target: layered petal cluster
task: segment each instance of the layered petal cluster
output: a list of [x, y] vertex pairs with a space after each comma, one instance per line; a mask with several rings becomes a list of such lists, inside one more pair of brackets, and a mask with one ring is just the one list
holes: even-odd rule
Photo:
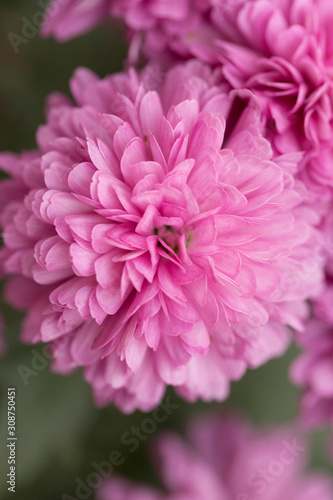
[[305, 466], [308, 458], [306, 443], [296, 434], [289, 429], [274, 430], [263, 432], [252, 427], [238, 418], [213, 416], [195, 423], [190, 430], [190, 445], [171, 433], [160, 437], [155, 449], [154, 457], [167, 492], [163, 493], [150, 488], [132, 484], [123, 479], [115, 479], [105, 484], [98, 493], [98, 500], [235, 500], [259, 500], [263, 498], [267, 500], [331, 500], [333, 496], [333, 485], [329, 477], [318, 473], [305, 473]]
[[270, 144], [262, 137], [263, 121], [260, 106], [248, 93], [230, 94], [218, 71], [212, 72], [205, 65], [192, 61], [169, 71], [156, 91], [147, 90], [145, 71], [140, 75], [133, 70], [100, 80], [88, 70], [79, 69], [70, 83], [76, 106], [66, 97], [56, 94], [49, 99], [46, 125], [39, 128], [37, 135], [38, 152], [19, 155], [1, 154], [0, 164], [12, 177], [0, 185], [1, 215], [4, 243], [1, 258], [5, 273], [14, 275], [7, 288], [7, 297], [12, 304], [29, 309], [22, 336], [26, 342], [53, 342], [54, 369], [65, 374], [78, 366], [84, 366], [85, 377], [92, 385], [99, 405], [114, 402], [124, 411], [152, 409], [162, 397], [166, 384], [177, 386], [178, 392], [187, 399], [222, 400], [227, 396], [230, 380], [240, 379], [247, 367], [256, 367], [284, 351], [288, 344], [290, 327], [301, 330], [307, 311], [305, 300], [318, 296], [322, 283], [322, 262], [308, 273], [306, 264], [319, 244], [316, 230], [312, 226], [316, 215], [302, 204], [307, 195], [306, 188], [287, 171], [300, 158], [293, 154], [274, 157]]
[[158, 63], [166, 63], [165, 53], [172, 53], [171, 60], [194, 56], [215, 66], [222, 64], [222, 71], [233, 87], [250, 89], [266, 102], [267, 118], [267, 131], [278, 152], [306, 151], [301, 170], [309, 185], [333, 186], [332, 152], [331, 143], [333, 138], [332, 117], [333, 98], [332, 83], [333, 42], [332, 38], [333, 6], [331, 0], [179, 0], [171, 2], [164, 0], [100, 0], [87, 6], [87, 2], [76, 0], [59, 8], [56, 1], [49, 9], [61, 9], [55, 17], [47, 16], [43, 33], [52, 33], [62, 39], [76, 34], [78, 22], [83, 32], [87, 27], [85, 21], [76, 13], [76, 9], [89, 10], [89, 19], [94, 20], [99, 18], [107, 3], [109, 8], [107, 15], [113, 15], [123, 19], [130, 31], [131, 41], [130, 60], [135, 60], [141, 52], [150, 60], [154, 59]]

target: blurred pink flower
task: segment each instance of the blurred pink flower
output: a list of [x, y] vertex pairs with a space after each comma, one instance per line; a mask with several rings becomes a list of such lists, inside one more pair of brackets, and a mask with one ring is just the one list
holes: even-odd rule
[[313, 317], [306, 325], [305, 331], [296, 336], [297, 343], [303, 352], [292, 365], [291, 374], [292, 381], [303, 388], [303, 394], [301, 402], [300, 420], [306, 425], [315, 427], [329, 423], [333, 425], [333, 300], [333, 211], [331, 206], [320, 227], [322, 234], [322, 251], [316, 256], [326, 262], [326, 272], [325, 289], [313, 304]]
[[301, 420], [305, 425], [317, 427], [326, 423], [333, 425], [333, 312], [332, 308], [333, 294], [333, 287], [331, 283], [326, 289], [318, 300], [314, 303], [314, 313], [315, 317], [309, 321], [304, 332], [297, 336], [297, 341], [303, 352], [296, 360], [293, 364], [291, 370], [291, 377], [294, 383], [301, 386], [304, 391], [301, 404]]
[[286, 429], [266, 431], [258, 431], [236, 417], [216, 417], [204, 419], [195, 423], [190, 430], [190, 446], [175, 435], [167, 434], [159, 438], [153, 457], [158, 466], [167, 494], [140, 485], [136, 485], [119, 478], [107, 482], [98, 492], [98, 500], [261, 500], [333, 500], [333, 485], [329, 477], [319, 473], [305, 473], [305, 467], [308, 459], [307, 446], [298, 434]]
[[124, 20], [129, 32], [131, 43], [131, 54], [130, 59], [135, 60], [143, 50], [146, 56], [154, 56], [158, 53], [164, 56], [166, 51], [173, 52], [174, 59], [176, 54], [189, 57], [191, 52], [187, 49], [187, 43], [197, 45], [196, 40], [200, 39], [202, 44], [209, 33], [214, 30], [210, 24], [203, 26], [204, 14], [210, 10], [210, 2], [206, 0], [95, 0], [88, 2], [84, 0], [67, 0], [64, 5], [57, 0], [53, 0], [46, 12], [41, 32], [43, 36], [53, 35], [59, 41], [64, 41], [86, 32], [104, 19], [112, 16]]
[[230, 380], [240, 379], [247, 367], [256, 367], [285, 351], [289, 341], [289, 326], [300, 330], [307, 312], [306, 299], [317, 296], [321, 289], [323, 264], [319, 262], [309, 273], [305, 265], [318, 246], [317, 232], [311, 227], [317, 216], [301, 204], [308, 194], [301, 182], [294, 179], [286, 167], [297, 163], [300, 155], [273, 156], [270, 144], [262, 137], [263, 119], [258, 102], [247, 93], [230, 94], [218, 71], [212, 72], [204, 65], [192, 61], [153, 80], [154, 92], [147, 88], [152, 76], [149, 68], [139, 75], [133, 70], [100, 80], [88, 70], [79, 69], [70, 83], [77, 107], [62, 95], [52, 95], [48, 102], [47, 121], [37, 132], [38, 152], [19, 155], [4, 153], [0, 156], [0, 164], [12, 177], [0, 185], [1, 219], [5, 247], [0, 253], [5, 273], [15, 275], [6, 290], [9, 303], [29, 309], [23, 330], [23, 339], [28, 342], [54, 342], [54, 369], [65, 374], [78, 366], [85, 366], [85, 378], [92, 384], [99, 405], [114, 401], [123, 411], [152, 409], [162, 397], [166, 384], [174, 385], [185, 399], [223, 400], [227, 397]]

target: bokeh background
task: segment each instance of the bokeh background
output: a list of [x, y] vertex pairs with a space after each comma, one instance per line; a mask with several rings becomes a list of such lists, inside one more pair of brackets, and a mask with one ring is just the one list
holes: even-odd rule
[[[91, 464], [107, 460], [112, 450], [119, 450], [125, 458], [124, 464], [117, 468], [117, 473], [125, 474], [136, 481], [156, 484], [156, 476], [147, 458], [154, 434], [133, 453], [120, 442], [121, 435], [133, 426], [139, 426], [148, 415], [138, 412], [131, 415], [123, 415], [112, 407], [101, 409], [95, 407], [90, 389], [79, 371], [67, 377], [51, 373], [47, 367], [30, 376], [26, 385], [20, 374], [23, 366], [30, 369], [38, 351], [43, 358], [43, 346], [25, 346], [19, 342], [19, 333], [22, 313], [12, 310], [1, 301], [1, 310], [6, 322], [7, 352], [0, 361], [1, 412], [0, 417], [0, 499], [14, 498], [7, 490], [6, 477], [8, 470], [6, 441], [7, 401], [7, 387], [16, 387], [17, 423], [17, 459], [18, 463], [16, 500], [59, 500], [64, 493], [75, 497], [76, 477], [84, 481], [94, 469]], [[51, 91], [60, 91], [69, 94], [68, 80], [76, 67], [87, 66], [101, 76], [123, 69], [126, 52], [125, 36], [120, 25], [109, 23], [99, 27], [89, 34], [64, 44], [58, 44], [52, 40], [42, 40], [37, 33], [25, 44], [20, 44], [16, 54], [8, 37], [10, 32], [21, 37], [25, 19], [31, 22], [36, 13], [43, 10], [37, 0], [0, 0], [0, 150], [18, 151], [35, 147], [35, 132], [39, 124], [44, 122], [44, 99]], [[300, 394], [288, 381], [288, 368], [297, 351], [294, 345], [282, 359], [272, 361], [258, 370], [249, 372], [242, 381], [232, 385], [231, 398], [224, 404], [189, 404], [176, 397], [172, 390], [168, 391], [169, 400], [179, 406], [164, 424], [158, 424], [156, 433], [164, 428], [173, 429], [183, 434], [186, 422], [191, 415], [215, 410], [225, 411], [232, 407], [260, 426], [284, 425], [296, 416]], [[325, 447], [328, 441], [327, 429], [309, 436], [313, 456], [311, 468], [320, 467], [333, 472], [325, 457]], [[87, 499], [95, 497], [93, 492]]]

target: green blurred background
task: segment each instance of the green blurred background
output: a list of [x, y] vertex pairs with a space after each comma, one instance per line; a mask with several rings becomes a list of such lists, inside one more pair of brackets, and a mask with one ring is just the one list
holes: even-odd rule
[[[120, 436], [133, 425], [139, 426], [147, 415], [137, 412], [132, 415], [123, 415], [112, 407], [98, 409], [94, 407], [90, 387], [84, 382], [80, 372], [64, 377], [50, 373], [47, 367], [30, 378], [25, 386], [18, 369], [22, 365], [30, 367], [36, 351], [42, 352], [43, 346], [22, 346], [19, 341], [20, 315], [1, 302], [1, 309], [6, 321], [7, 354], [0, 360], [0, 386], [1, 394], [0, 499], [12, 498], [12, 493], [7, 493], [6, 476], [8, 470], [6, 440], [6, 406], [7, 387], [16, 387], [17, 421], [17, 455], [18, 463], [16, 500], [60, 499], [63, 492], [75, 497], [76, 477], [84, 481], [93, 470], [92, 463], [107, 460], [112, 450], [119, 450], [125, 458], [124, 464], [117, 468], [117, 472], [130, 476], [133, 480], [153, 483], [157, 480], [147, 459], [147, 453], [152, 437], [141, 443], [133, 454], [120, 441]], [[42, 10], [35, 0], [0, 0], [0, 150], [18, 151], [35, 147], [36, 126], [44, 121], [44, 99], [53, 90], [68, 93], [68, 81], [76, 66], [87, 66], [102, 76], [122, 69], [126, 51], [124, 34], [117, 25], [104, 25], [85, 36], [64, 44], [58, 44], [52, 40], [41, 40], [37, 34], [26, 44], [20, 44], [16, 55], [8, 37], [9, 32], [21, 36], [24, 17], [31, 20], [36, 12]], [[224, 404], [189, 404], [177, 398], [171, 390], [167, 391], [171, 401], [180, 407], [157, 430], [172, 428], [183, 434], [188, 416], [200, 412], [206, 412], [216, 408], [220, 411], [231, 407], [239, 409], [258, 425], [280, 425], [288, 422], [296, 415], [299, 393], [288, 381], [288, 366], [297, 353], [293, 346], [283, 359], [272, 361], [260, 369], [247, 374], [241, 382], [233, 385], [230, 399]], [[311, 437], [313, 455], [312, 466], [332, 470], [324, 458], [328, 435], [324, 429]], [[85, 498], [95, 498], [93, 493]]]

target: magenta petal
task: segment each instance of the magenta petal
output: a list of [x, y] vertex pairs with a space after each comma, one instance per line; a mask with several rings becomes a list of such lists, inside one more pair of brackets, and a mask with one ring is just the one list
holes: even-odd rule
[[182, 335], [181, 337], [184, 342], [189, 345], [195, 347], [207, 348], [210, 343], [210, 338], [209, 333], [206, 327], [203, 323], [198, 322], [193, 324], [192, 329], [187, 333]]
[[181, 304], [186, 304], [187, 302], [186, 296], [185, 296], [181, 286], [177, 286], [172, 275], [168, 269], [168, 265], [164, 262], [161, 262], [158, 268], [158, 278], [161, 289], [166, 295], [177, 302]]
[[116, 313], [120, 308], [124, 301], [123, 297], [121, 295], [120, 289], [110, 288], [102, 288], [101, 286], [97, 286], [96, 291], [96, 298], [101, 307], [108, 315], [112, 315]]
[[147, 348], [147, 344], [143, 339], [137, 340], [133, 338], [125, 349], [125, 358], [128, 365], [131, 370], [135, 372], [139, 369], [143, 361]]
[[76, 331], [71, 341], [70, 350], [71, 354], [73, 358], [79, 366], [83, 366], [88, 365], [99, 359], [99, 354], [95, 351], [92, 350], [92, 343], [97, 333], [98, 333], [99, 327], [94, 321], [87, 321]]
[[108, 253], [104, 255], [99, 257], [96, 256], [96, 260], [94, 262], [95, 266], [94, 266], [98, 283], [104, 288], [111, 288], [109, 287], [119, 288], [121, 276], [123, 271], [123, 265], [113, 262], [113, 253]]
[[82, 247], [74, 242], [70, 247], [70, 253], [73, 269], [75, 273], [79, 276], [91, 276], [95, 274], [95, 262], [99, 256], [94, 252], [89, 250]]
[[194, 158], [198, 155], [203, 143], [204, 144], [219, 149], [222, 147], [225, 125], [219, 117], [215, 116], [211, 113], [204, 113], [201, 118], [197, 123], [194, 128], [193, 132], [189, 146], [188, 155]]
[[157, 92], [148, 92], [143, 98], [141, 102], [140, 111], [140, 118], [143, 134], [147, 134], [152, 133], [159, 139], [160, 118], [163, 114], [162, 106], [160, 98]]

